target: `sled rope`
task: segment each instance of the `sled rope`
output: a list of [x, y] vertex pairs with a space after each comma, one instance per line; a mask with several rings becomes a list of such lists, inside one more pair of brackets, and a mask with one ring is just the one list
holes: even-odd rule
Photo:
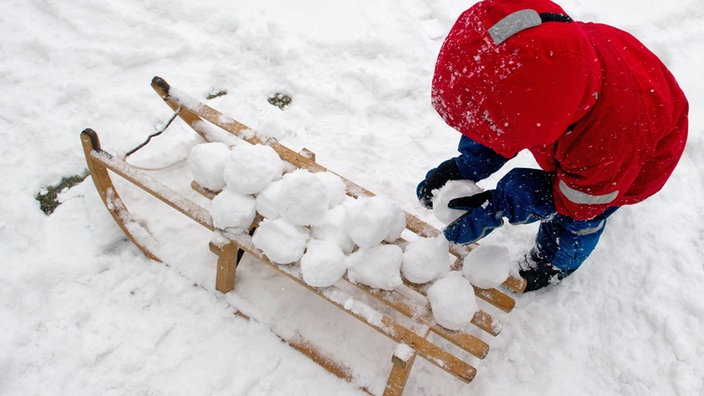
[[[152, 139], [153, 138], [158, 136], [165, 132], [176, 118], [178, 117], [181, 111], [182, 107], [183, 106], [179, 106], [174, 112], [170, 118], [163, 127], [159, 129], [155, 132], [148, 136], [146, 140], [126, 153], [124, 156], [125, 159], [139, 150], [148, 144], [149, 144]], [[174, 165], [180, 161], [175, 162], [175, 163], [165, 167], [165, 168]]]

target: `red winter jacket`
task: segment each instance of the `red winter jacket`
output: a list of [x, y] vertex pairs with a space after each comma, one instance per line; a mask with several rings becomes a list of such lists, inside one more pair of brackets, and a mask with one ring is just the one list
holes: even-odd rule
[[553, 194], [557, 212], [579, 220], [591, 219], [609, 207], [636, 203], [659, 191], [671, 174], [683, 151], [686, 139], [688, 103], [673, 76], [656, 56], [630, 34], [603, 24], [571, 22], [560, 7], [548, 0], [486, 0], [477, 4], [462, 14], [448, 35], [440, 51], [433, 80], [432, 101], [435, 108], [448, 124], [470, 138], [509, 158], [528, 148], [544, 170], [555, 173]]

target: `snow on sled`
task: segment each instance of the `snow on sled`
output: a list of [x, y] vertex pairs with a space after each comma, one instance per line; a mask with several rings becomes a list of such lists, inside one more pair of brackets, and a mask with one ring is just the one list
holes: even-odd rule
[[[355, 226], [359, 235], [342, 255], [323, 249], [318, 256], [348, 261], [354, 255], [355, 263], [347, 263], [334, 275], [314, 269], [321, 267], [321, 262], [299, 256], [307, 247], [306, 254], [315, 250], [308, 241], [325, 210], [297, 208], [292, 202], [301, 191], [321, 191], [310, 186], [317, 183], [311, 175], [332, 174], [315, 160], [315, 155], [306, 149], [296, 153], [272, 139], [260, 135], [246, 126], [170, 86], [160, 77], [152, 79], [152, 88], [180, 118], [207, 142], [224, 144], [222, 136], [236, 139], [241, 147], [258, 146], [277, 155], [271, 161], [281, 161], [281, 175], [259, 176], [265, 162], [243, 160], [247, 175], [230, 170], [231, 183], [251, 183], [266, 177], [271, 178], [257, 187], [237, 186], [243, 201], [233, 204], [219, 196], [225, 194], [221, 181], [211, 181], [212, 173], [205, 172], [198, 182], [188, 180], [198, 199], [188, 197], [163, 183], [147, 172], [104, 150], [95, 131], [86, 128], [81, 134], [82, 145], [92, 179], [108, 211], [129, 239], [148, 257], [157, 261], [167, 261], [156, 239], [128, 209], [118, 193], [110, 175], [116, 175], [185, 215], [210, 232], [211, 238], [203, 241], [217, 257], [215, 288], [224, 294], [234, 290], [238, 264], [245, 253], [308, 290], [396, 343], [384, 395], [402, 394], [415, 359], [419, 356], [465, 382], [472, 382], [477, 370], [472, 364], [487, 356], [489, 346], [485, 339], [498, 335], [502, 323], [485, 309], [501, 314], [510, 312], [515, 306], [514, 299], [496, 288], [484, 289], [468, 286], [477, 298], [468, 318], [469, 325], [455, 326], [439, 319], [439, 309], [434, 313], [428, 301], [432, 292], [430, 284], [414, 283], [399, 274], [400, 258], [414, 241], [440, 239], [441, 232], [412, 214], [397, 209], [401, 217], [391, 218], [389, 225], [369, 241], [374, 225], [363, 218]], [[284, 334], [272, 328], [274, 334], [335, 375], [358, 384], [348, 366], [319, 350], [314, 339], [306, 340], [298, 334]], [[279, 222], [257, 201], [264, 200], [264, 190], [278, 181], [293, 180], [297, 177], [309, 181], [296, 191], [296, 185], [283, 200], [273, 204], [288, 219], [298, 219], [289, 224]], [[342, 188], [343, 202], [337, 206], [371, 205], [372, 196], [384, 208], [388, 202], [343, 177], [333, 174]], [[449, 243], [444, 254], [455, 275], [471, 249]], [[500, 287], [519, 293], [525, 288], [525, 280], [510, 276]], [[302, 232], [300, 254], [289, 257], [278, 257], [291, 252], [279, 246], [294, 243]], [[385, 265], [379, 257], [386, 257], [395, 263], [389, 269], [369, 268], [369, 263]], [[256, 314], [246, 313], [238, 307], [240, 316], [250, 320], [259, 320]], [[304, 204], [317, 204], [315, 197], [297, 200]], [[215, 157], [215, 151], [204, 150], [203, 158]], [[215, 200], [224, 201], [224, 206], [216, 212]], [[386, 271], [394, 273], [383, 279], [377, 273]], [[247, 212], [237, 215], [235, 220], [226, 217], [234, 212]], [[389, 213], [384, 209], [373, 209], [372, 214]], [[327, 270], [336, 264], [322, 262]]]

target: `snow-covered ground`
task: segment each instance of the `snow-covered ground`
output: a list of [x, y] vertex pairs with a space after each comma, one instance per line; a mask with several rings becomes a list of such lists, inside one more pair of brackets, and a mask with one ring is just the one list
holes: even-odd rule
[[[473, 2], [408, 0], [363, 2], [262, 0], [255, 2], [214, 0], [201, 2], [8, 0], [0, 14], [0, 125], [2, 173], [0, 219], [0, 394], [301, 395], [360, 394], [359, 385], [381, 394], [395, 345], [249, 258], [240, 265], [236, 291], [223, 296], [214, 290], [215, 258], [208, 250], [209, 233], [162, 204], [122, 185], [124, 198], [160, 239], [168, 257], [166, 266], [150, 261], [126, 240], [101, 203], [90, 180], [62, 193], [63, 204], [49, 217], [42, 213], [34, 196], [44, 188], [85, 169], [78, 133], [88, 126], [99, 132], [104, 148], [117, 153], [132, 149], [172, 115], [148, 85], [155, 74], [200, 99], [223, 89], [228, 93], [207, 103], [295, 149], [307, 147], [316, 153], [318, 162], [437, 225], [432, 214], [417, 205], [413, 189], [428, 168], [453, 155], [459, 135], [444, 124], [429, 105], [429, 86], [437, 50], [454, 19]], [[472, 384], [465, 384], [418, 358], [405, 392], [412, 395], [484, 394], [704, 394], [704, 170], [704, 118], [700, 110], [704, 105], [704, 14], [700, 0], [565, 0], [560, 3], [575, 19], [607, 22], [630, 31], [652, 48], [674, 72], [690, 101], [690, 136], [685, 155], [662, 192], [638, 206], [624, 208], [613, 216], [597, 250], [582, 268], [557, 288], [517, 297], [517, 309], [502, 318], [503, 332], [489, 341], [491, 349]], [[158, 172], [158, 177], [175, 182], [188, 171], [185, 160], [191, 147], [200, 141], [179, 121], [130, 160], [138, 166], [157, 168], [176, 164]], [[280, 341], [270, 328], [284, 335], [299, 332], [351, 367], [356, 384], [341, 381]], [[531, 246], [535, 226], [502, 228], [483, 243], [506, 246], [514, 259]], [[290, 95], [294, 102], [283, 112], [266, 101], [278, 91]], [[520, 155], [510, 165], [533, 165], [529, 155]], [[239, 309], [260, 319], [250, 322], [234, 314]], [[500, 174], [480, 184], [491, 187]]]

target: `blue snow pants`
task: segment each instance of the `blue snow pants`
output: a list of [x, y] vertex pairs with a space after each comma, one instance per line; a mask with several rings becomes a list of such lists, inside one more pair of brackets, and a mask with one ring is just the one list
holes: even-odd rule
[[575, 220], [563, 215], [557, 214], [550, 219], [541, 222], [536, 240], [536, 247], [540, 256], [565, 273], [569, 274], [578, 268], [592, 252], [596, 246], [605, 227], [607, 218], [616, 211], [619, 207], [611, 207], [601, 214], [592, 219], [583, 221]]
[[[561, 214], [555, 214], [550, 175], [541, 170], [517, 168], [511, 171], [500, 181], [495, 194], [496, 203], [473, 211], [474, 215], [471, 222], [455, 227], [451, 225], [444, 231], [449, 240], [462, 243], [468, 243], [480, 238], [503, 223], [500, 216], [505, 216], [511, 224], [529, 223], [541, 221], [536, 241], [536, 249], [542, 258], [567, 274], [577, 269], [594, 250], [605, 227], [607, 218], [619, 208], [611, 207], [593, 219], [580, 221]], [[462, 135], [458, 149], [461, 155], [455, 158], [456, 164], [464, 178], [475, 181], [482, 180], [500, 169], [509, 159], [501, 156], [489, 148]], [[502, 213], [498, 218], [495, 214], [498, 210]]]

